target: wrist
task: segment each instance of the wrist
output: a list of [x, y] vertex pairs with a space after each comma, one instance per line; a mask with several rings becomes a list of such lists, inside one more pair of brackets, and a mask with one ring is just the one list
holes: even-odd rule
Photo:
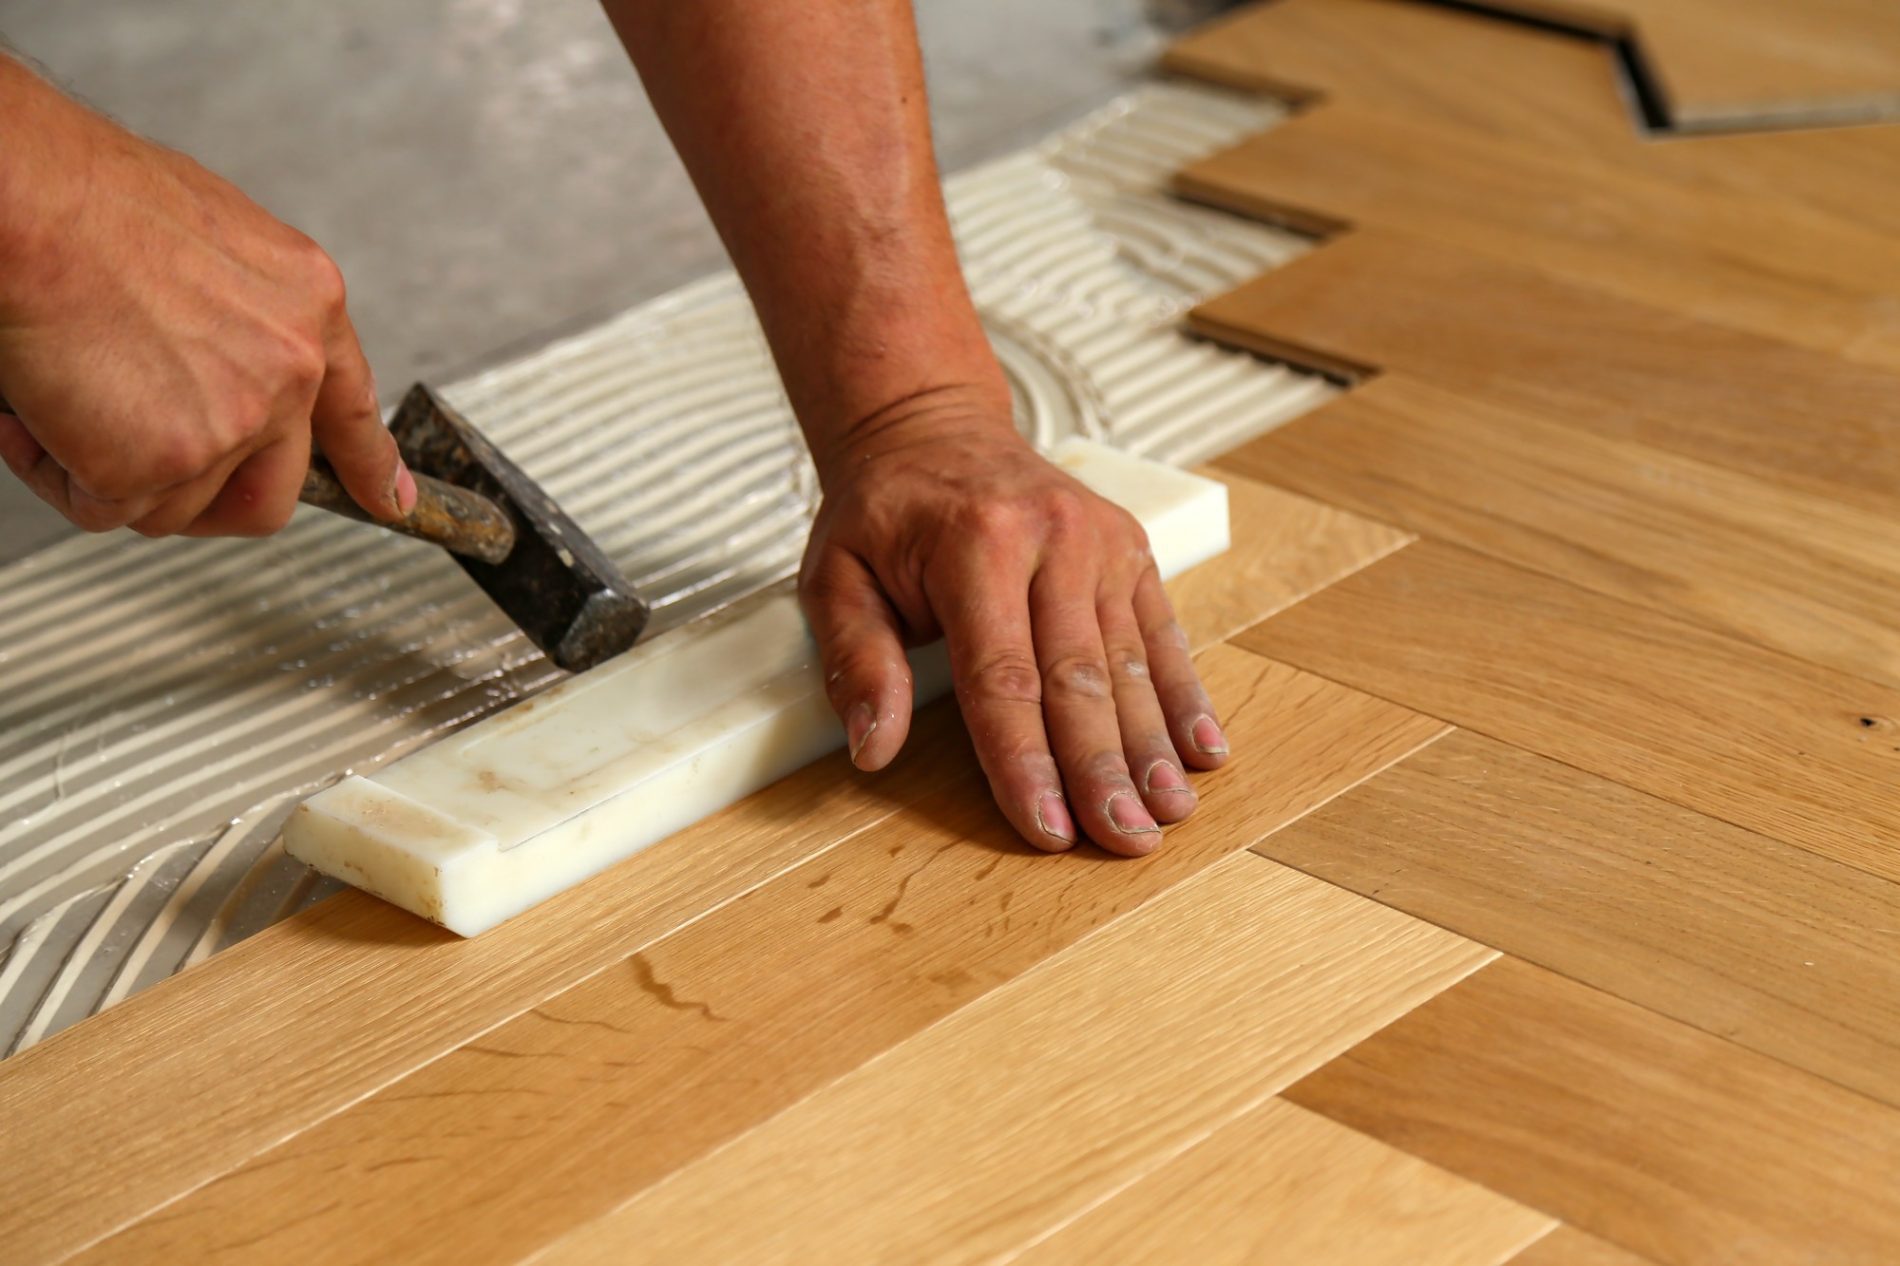
[[57, 277], [62, 242], [69, 237], [84, 208], [84, 193], [95, 158], [96, 141], [86, 124], [89, 114], [22, 63], [0, 53], [0, 143], [0, 321], [14, 320], [27, 302]]

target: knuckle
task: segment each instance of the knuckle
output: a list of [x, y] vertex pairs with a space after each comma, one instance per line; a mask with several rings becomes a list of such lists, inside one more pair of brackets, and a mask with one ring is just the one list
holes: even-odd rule
[[1063, 654], [1052, 659], [1044, 673], [1044, 687], [1050, 695], [1066, 698], [1089, 699], [1104, 699], [1110, 695], [1111, 681], [1107, 663], [1099, 657], [1085, 653]]
[[330, 255], [312, 239], [305, 237], [299, 244], [310, 294], [327, 313], [343, 308], [347, 295], [346, 283], [340, 267]]
[[1143, 633], [1150, 646], [1171, 650], [1186, 652], [1191, 648], [1186, 631], [1176, 618], [1171, 616], [1152, 625]]
[[1132, 645], [1120, 645], [1108, 647], [1107, 655], [1110, 672], [1118, 684], [1146, 682], [1150, 675], [1145, 653], [1141, 647]]
[[974, 666], [968, 676], [962, 692], [969, 700], [980, 704], [1019, 703], [1040, 705], [1042, 698], [1042, 678], [1030, 656], [1020, 652], [1003, 652], [981, 661]]
[[1044, 495], [1039, 509], [1041, 518], [1054, 531], [1061, 534], [1075, 533], [1084, 530], [1091, 522], [1095, 509], [1088, 495], [1078, 490], [1066, 487], [1057, 487]]

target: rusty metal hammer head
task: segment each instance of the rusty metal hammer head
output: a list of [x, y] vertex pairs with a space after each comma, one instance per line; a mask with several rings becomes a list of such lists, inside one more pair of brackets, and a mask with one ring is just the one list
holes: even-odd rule
[[456, 562], [557, 666], [577, 673], [630, 648], [646, 624], [649, 611], [614, 565], [548, 495], [424, 383], [411, 388], [389, 425], [410, 470], [490, 500], [513, 523], [513, 545], [498, 562], [456, 553]]

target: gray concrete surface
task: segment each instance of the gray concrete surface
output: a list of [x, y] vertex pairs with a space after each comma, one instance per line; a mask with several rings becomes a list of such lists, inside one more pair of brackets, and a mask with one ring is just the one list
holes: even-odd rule
[[[358, 329], [387, 396], [419, 377], [446, 380], [721, 267], [722, 251], [595, 0], [347, 0], [295, 5], [222, 0], [0, 0], [0, 36], [69, 88], [140, 132], [189, 152], [326, 245], [345, 270]], [[1158, 43], [1156, 31], [1198, 8], [1199, 0], [918, 0], [941, 158], [951, 171], [1017, 146], [1106, 100], [1143, 72]], [[0, 473], [0, 563], [64, 535], [65, 525]]]

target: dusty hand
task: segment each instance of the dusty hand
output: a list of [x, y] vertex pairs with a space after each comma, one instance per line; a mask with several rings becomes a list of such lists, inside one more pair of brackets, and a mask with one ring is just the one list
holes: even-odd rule
[[40, 86], [30, 101], [39, 157], [14, 151], [0, 175], [0, 391], [14, 412], [0, 415], [0, 458], [39, 495], [78, 526], [96, 531], [128, 525], [145, 534], [264, 534], [282, 527], [295, 505], [314, 438], [354, 498], [379, 517], [397, 517], [413, 504], [414, 488], [381, 421], [372, 379], [345, 310], [341, 274], [320, 248], [188, 158], [144, 141]]
[[821, 647], [830, 700], [845, 724], [853, 761], [864, 770], [880, 769], [896, 755], [907, 734], [913, 702], [903, 646], [946, 636], [960, 705], [997, 802], [1025, 839], [1048, 851], [1068, 849], [1081, 831], [1108, 850], [1128, 855], [1148, 854], [1159, 843], [1159, 826], [1185, 818], [1197, 803], [1183, 768], [1213, 768], [1226, 758], [1226, 746], [1137, 522], [1041, 458], [1009, 426], [1005, 404], [947, 394], [932, 397], [819, 458], [826, 493], [800, 573], [801, 602]]

